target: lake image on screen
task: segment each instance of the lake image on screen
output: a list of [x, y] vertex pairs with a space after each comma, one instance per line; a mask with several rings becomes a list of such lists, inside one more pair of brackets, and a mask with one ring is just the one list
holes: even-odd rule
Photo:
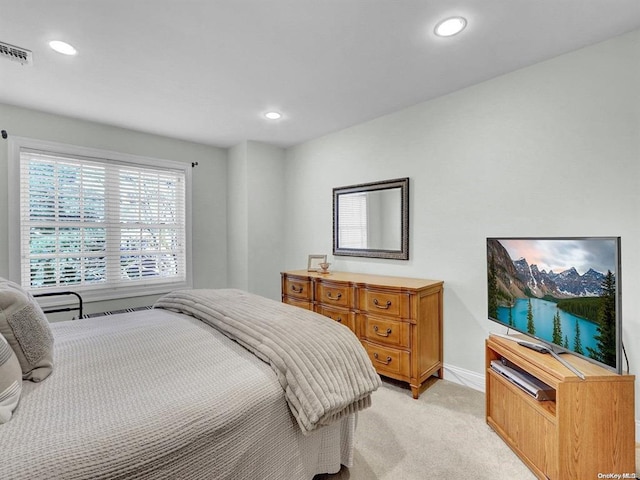
[[[574, 342], [576, 335], [576, 321], [580, 332], [582, 347], [586, 352], [588, 348], [596, 349], [598, 345], [594, 337], [597, 335], [597, 324], [589, 320], [564, 312], [557, 308], [557, 303], [535, 298], [531, 299], [533, 316], [535, 320], [534, 324], [536, 328], [535, 336], [552, 342], [553, 338], [554, 315], [559, 314], [560, 319], [563, 345], [566, 336], [568, 340], [568, 348], [573, 350]], [[511, 309], [513, 328], [525, 332], [527, 331], [528, 299], [516, 299], [515, 304]], [[509, 326], [510, 307], [498, 307], [498, 319], [507, 326]]]
[[565, 349], [613, 367], [617, 364], [617, 291], [616, 286], [617, 240], [608, 238], [592, 239], [487, 239], [488, 314], [490, 318], [508, 327], [557, 345]]

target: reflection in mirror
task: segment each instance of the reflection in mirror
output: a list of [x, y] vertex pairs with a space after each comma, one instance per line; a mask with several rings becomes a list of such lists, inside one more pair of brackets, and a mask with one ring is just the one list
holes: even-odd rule
[[369, 257], [403, 259], [408, 259], [408, 178], [394, 180], [334, 188], [334, 255], [364, 256]]
[[345, 194], [339, 197], [339, 214], [338, 222], [340, 226], [338, 244], [340, 248], [374, 249], [381, 250], [401, 250], [401, 192], [399, 187], [394, 189]]

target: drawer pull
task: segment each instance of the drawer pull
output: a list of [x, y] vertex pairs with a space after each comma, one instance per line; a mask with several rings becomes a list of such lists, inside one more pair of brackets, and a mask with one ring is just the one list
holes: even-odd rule
[[342, 323], [342, 319], [341, 317], [337, 317], [336, 319], [335, 317], [335, 321], [339, 323]]
[[386, 361], [382, 360], [379, 359], [379, 357], [378, 353], [374, 353], [374, 358], [377, 362], [382, 363], [388, 366], [392, 359], [390, 356], [387, 356]]
[[291, 285], [291, 290], [294, 292], [298, 293], [302, 293], [303, 292], [303, 288], [302, 286], [298, 287], [294, 284]]
[[328, 291], [327, 296], [330, 300], [339, 300], [343, 294], [339, 293], [335, 296], [334, 297], [330, 291], [329, 293]]
[[387, 328], [385, 333], [383, 333], [379, 331], [379, 327], [376, 325], [374, 325], [373, 328], [374, 332], [378, 335], [383, 337], [387, 337], [392, 333], [392, 329], [391, 328]]
[[379, 299], [374, 298], [373, 301], [374, 304], [377, 308], [382, 309], [389, 309], [392, 303], [391, 301], [387, 301], [385, 305], [381, 305], [378, 300]]

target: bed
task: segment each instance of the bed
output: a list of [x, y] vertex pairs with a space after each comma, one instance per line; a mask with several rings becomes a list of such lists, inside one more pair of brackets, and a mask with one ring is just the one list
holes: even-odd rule
[[[341, 465], [352, 466], [357, 412], [370, 405], [372, 393], [381, 383], [356, 337], [344, 327], [313, 313], [236, 290], [195, 290], [175, 292], [160, 299], [153, 309], [95, 318], [47, 324], [53, 343], [52, 353], [24, 367], [25, 358], [18, 358], [24, 378], [35, 377], [21, 382], [20, 398], [9, 419], [0, 425], [0, 478], [13, 479], [233, 479], [312, 479], [316, 474], [337, 472]], [[1, 316], [10, 317], [12, 307], [3, 302], [0, 282], [0, 337], [21, 353]], [[2, 393], [3, 366], [0, 360], [0, 409]]]

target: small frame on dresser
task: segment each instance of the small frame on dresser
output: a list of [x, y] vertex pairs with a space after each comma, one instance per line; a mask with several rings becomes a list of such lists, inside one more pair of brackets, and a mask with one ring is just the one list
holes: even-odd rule
[[312, 272], [316, 272], [321, 270], [320, 264], [326, 263], [327, 258], [327, 255], [308, 255], [308, 266], [307, 271]]

